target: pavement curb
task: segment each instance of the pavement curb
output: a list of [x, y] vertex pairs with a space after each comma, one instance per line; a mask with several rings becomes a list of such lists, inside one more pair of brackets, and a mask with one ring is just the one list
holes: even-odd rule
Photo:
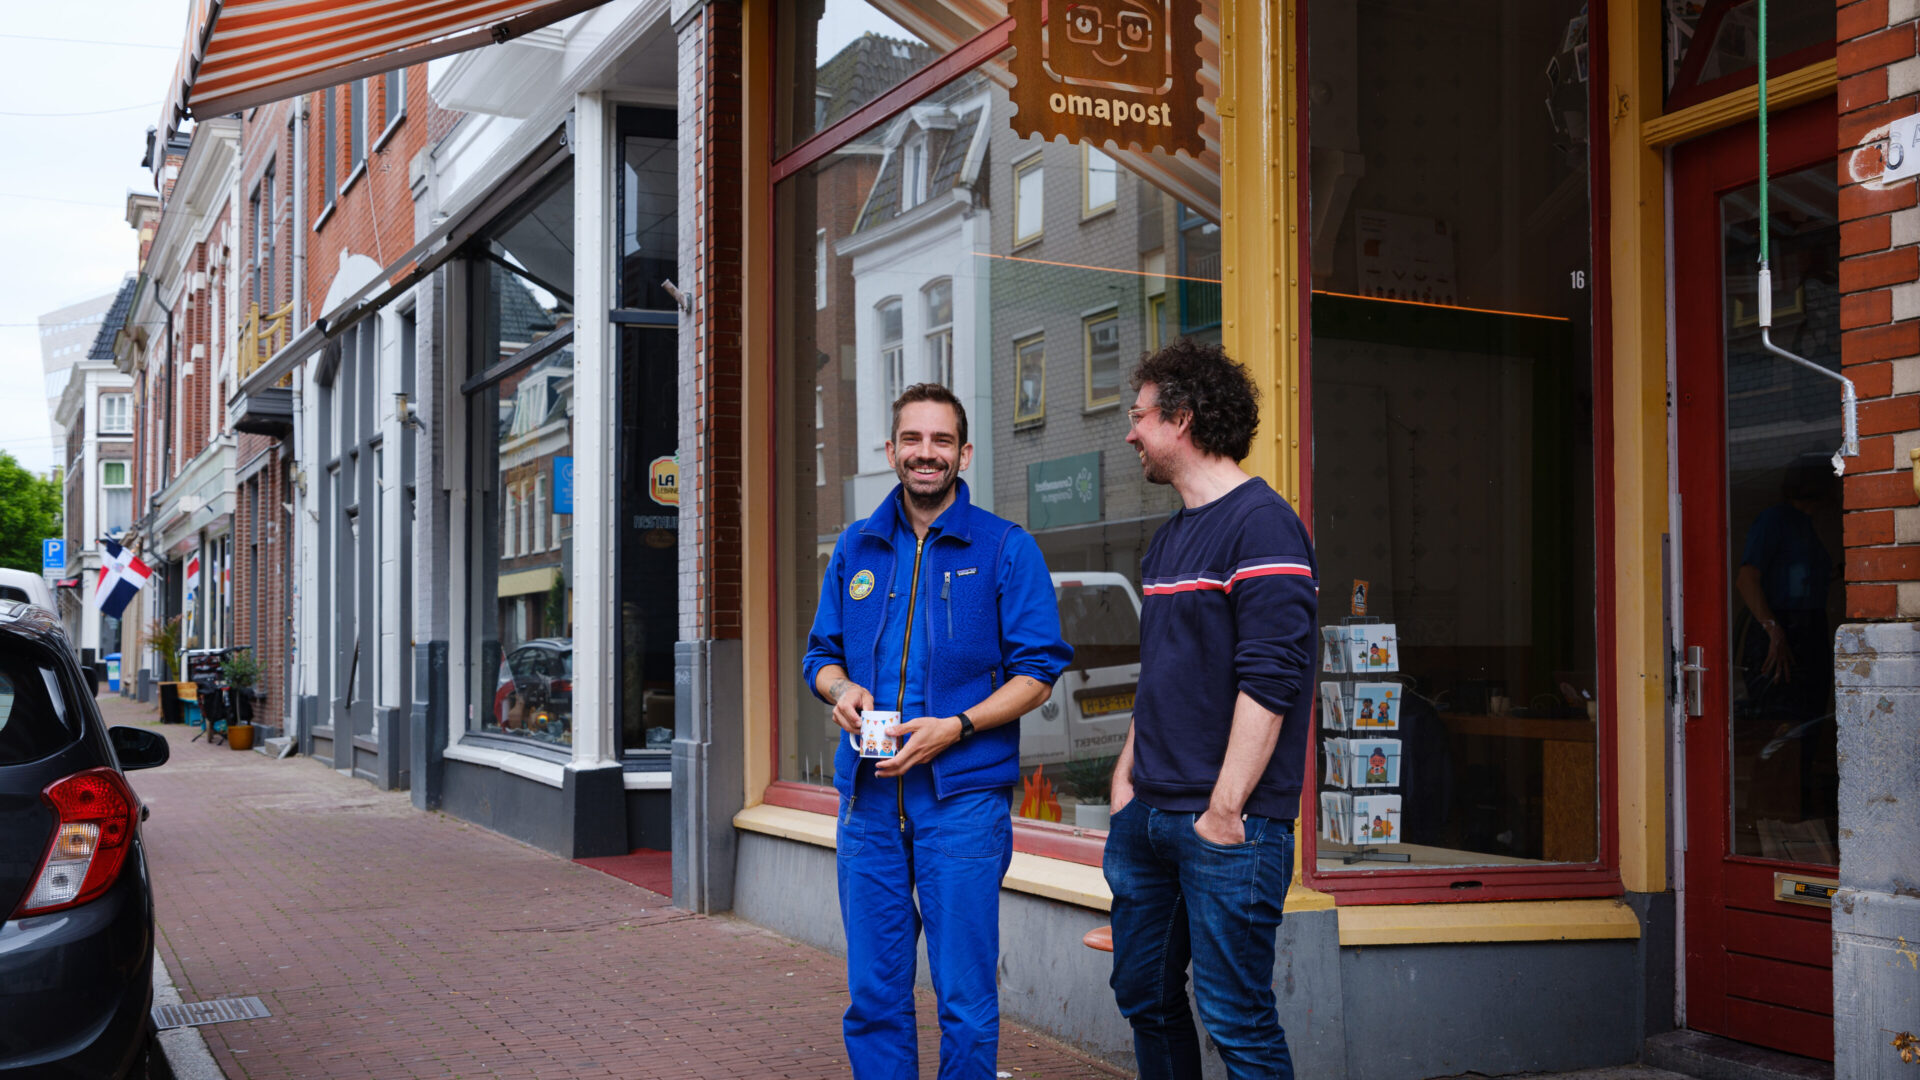
[[[225, 1080], [225, 1075], [212, 1056], [203, 1035], [197, 1027], [189, 1026], [158, 1032], [157, 1040], [174, 1080]], [[155, 950], [153, 970], [153, 1005], [177, 1005], [183, 1002], [162, 957]]]

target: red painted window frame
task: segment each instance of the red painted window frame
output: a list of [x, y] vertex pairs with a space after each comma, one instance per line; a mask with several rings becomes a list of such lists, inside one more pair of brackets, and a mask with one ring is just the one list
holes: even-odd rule
[[[1674, 112], [1739, 89], [1757, 84], [1757, 65], [1700, 83], [1698, 77], [1726, 15], [1746, 0], [1722, 0], [1703, 11], [1688, 50], [1675, 74], [1675, 86], [1666, 96], [1665, 111]], [[1837, 55], [1835, 42], [1830, 40], [1803, 48], [1769, 61], [1768, 67], [1776, 75], [1821, 62]]]
[[[1337, 905], [1554, 899], [1618, 896], [1624, 892], [1619, 872], [1617, 706], [1613, 690], [1617, 665], [1614, 602], [1613, 424], [1610, 247], [1605, 241], [1610, 227], [1608, 129], [1605, 119], [1610, 114], [1606, 3], [1590, 4], [1589, 156], [1595, 483], [1596, 632], [1599, 714], [1596, 736], [1600, 857], [1593, 863], [1320, 872], [1317, 860], [1317, 724], [1311, 737], [1298, 826], [1303, 884], [1334, 897]], [[1312, 334], [1302, 337], [1298, 423], [1304, 448], [1299, 511], [1311, 529], [1313, 465], [1312, 412]], [[1297, 29], [1296, 100], [1310, 101], [1305, 25]], [[1308, 172], [1309, 117], [1301, 116], [1296, 172]], [[1301, 289], [1297, 316], [1301, 325], [1311, 327], [1311, 292]], [[1311, 262], [1311, 237], [1301, 229], [1298, 256], [1304, 266]], [[1307, 221], [1307, 184], [1299, 185], [1298, 220]]]
[[[1316, 871], [1317, 769], [1306, 768], [1299, 821], [1305, 883], [1345, 904], [1448, 902], [1615, 896], [1623, 892], [1618, 868], [1616, 707], [1611, 691], [1615, 669], [1614, 604], [1610, 588], [1613, 553], [1612, 372], [1610, 253], [1603, 239], [1609, 223], [1606, 142], [1592, 139], [1590, 149], [1596, 485], [1597, 645], [1601, 692], [1598, 730], [1601, 858], [1593, 864], [1321, 872]], [[1013, 21], [1010, 17], [980, 33], [850, 115], [778, 156], [770, 128], [763, 151], [771, 165], [761, 212], [771, 238], [776, 185], [1007, 48]], [[1057, 824], [1015, 820], [1014, 850], [1092, 867], [1101, 865], [1105, 836]], [[764, 804], [837, 816], [839, 795], [832, 787], [780, 780], [780, 719], [776, 705], [769, 718], [769, 784], [761, 797]], [[1307, 446], [1299, 502], [1301, 517], [1312, 522], [1311, 334], [1301, 351], [1299, 423]], [[1608, 116], [1604, 92], [1608, 76], [1605, 5], [1599, 4], [1590, 19], [1589, 41], [1594, 43], [1589, 84], [1590, 117]], [[1295, 86], [1298, 101], [1310, 101], [1305, 6], [1297, 8]], [[778, 575], [780, 538], [776, 491], [768, 484], [765, 510], [771, 522], [765, 556]], [[784, 680], [778, 633], [770, 629], [772, 701], [779, 702]], [[1305, 176], [1309, 161], [1308, 116], [1300, 116], [1296, 173]], [[770, 334], [762, 364], [769, 403], [778, 398]], [[1311, 290], [1298, 289], [1298, 324], [1310, 327]], [[763, 295], [774, 296], [777, 260], [769, 258], [762, 283]], [[1298, 220], [1307, 220], [1309, 185], [1297, 184]], [[1298, 241], [1301, 263], [1311, 260], [1310, 236], [1301, 229]], [[772, 476], [778, 438], [770, 439], [762, 464]], [[772, 626], [780, 624], [776, 588]], [[1591, 119], [1592, 130], [1605, 131], [1604, 125]]]

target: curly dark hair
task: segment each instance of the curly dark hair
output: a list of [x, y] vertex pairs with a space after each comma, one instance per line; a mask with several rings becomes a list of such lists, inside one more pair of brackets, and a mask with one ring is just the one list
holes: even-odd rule
[[1143, 358], [1130, 374], [1129, 385], [1136, 391], [1149, 383], [1156, 387], [1163, 420], [1183, 412], [1192, 416], [1190, 431], [1193, 443], [1203, 453], [1226, 456], [1238, 463], [1248, 456], [1258, 424], [1259, 389], [1243, 365], [1230, 358], [1221, 345], [1182, 338]]
[[968, 442], [969, 427], [966, 410], [958, 397], [946, 386], [932, 381], [909, 385], [892, 405], [892, 418], [890, 438], [897, 440], [900, 416], [903, 409], [908, 404], [925, 401], [944, 403], [952, 407], [956, 415], [959, 444], [963, 446]]

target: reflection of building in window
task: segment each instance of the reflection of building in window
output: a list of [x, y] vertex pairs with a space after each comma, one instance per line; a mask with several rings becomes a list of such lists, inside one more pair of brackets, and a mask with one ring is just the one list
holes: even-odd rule
[[1040, 239], [1043, 227], [1043, 178], [1042, 155], [1036, 154], [1014, 165], [1014, 225], [1013, 242], [1016, 247]]
[[1163, 290], [1147, 298], [1148, 348], [1149, 352], [1156, 352], [1170, 342], [1167, 323], [1167, 297]]
[[828, 303], [828, 266], [826, 230], [822, 229], [816, 232], [815, 253], [815, 310], [824, 309]]
[[1117, 403], [1120, 397], [1119, 344], [1119, 322], [1117, 312], [1109, 312], [1087, 318], [1083, 323], [1086, 389], [1085, 404], [1089, 408]]
[[889, 408], [905, 387], [902, 306], [898, 297], [882, 302], [878, 312], [878, 336], [880, 344], [885, 402]]
[[1082, 144], [1082, 215], [1084, 219], [1113, 208], [1117, 203], [1118, 163], [1100, 150]]
[[927, 156], [927, 140], [923, 133], [912, 137], [904, 146], [904, 159], [901, 186], [901, 211], [909, 210], [925, 201], [927, 190], [926, 162]]
[[1013, 422], [1016, 426], [1041, 421], [1045, 414], [1045, 396], [1044, 373], [1045, 348], [1043, 336], [1037, 335], [1015, 343], [1016, 362], [1015, 381], [1015, 396]]
[[1221, 244], [1219, 226], [1181, 205], [1177, 212], [1178, 233], [1179, 327], [1182, 335], [1219, 327], [1221, 323]]
[[926, 376], [928, 380], [951, 388], [953, 384], [952, 279], [943, 279], [928, 286], [925, 291], [927, 332], [926, 337]]
[[[829, 308], [816, 317], [817, 386], [825, 386], [827, 489], [819, 495], [823, 520], [841, 525], [869, 514], [898, 482], [881, 449], [891, 430], [891, 401], [907, 385], [925, 381], [945, 384], [972, 406], [991, 386], [990, 351], [974, 347], [981, 274], [973, 271], [976, 253], [991, 249], [994, 218], [989, 209], [989, 146], [996, 133], [993, 88], [984, 78], [968, 74], [873, 131], [871, 140], [828, 160], [816, 182], [816, 215], [808, 227], [830, 226], [835, 277]], [[863, 161], [879, 161], [868, 188], [858, 188]], [[909, 209], [901, 190], [922, 182], [926, 191]], [[807, 442], [793, 446], [797, 469], [806, 469]], [[975, 446], [985, 455], [984, 423], [972, 424]], [[851, 190], [858, 212], [848, 222], [841, 205]], [[924, 145], [924, 166], [916, 166], [914, 147]]]

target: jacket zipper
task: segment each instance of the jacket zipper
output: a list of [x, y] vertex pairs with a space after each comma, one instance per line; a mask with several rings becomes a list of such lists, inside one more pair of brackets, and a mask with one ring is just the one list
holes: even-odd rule
[[[920, 536], [916, 541], [915, 561], [910, 588], [905, 638], [903, 642], [898, 701], [905, 720], [904, 711], [908, 666], [920, 571], [925, 538]], [[907, 820], [904, 810], [904, 777], [896, 778], [896, 797], [900, 831], [904, 834], [907, 829]]]
[[952, 609], [951, 605], [950, 592], [952, 580], [952, 571], [945, 571], [941, 594], [941, 598], [945, 605], [947, 627], [949, 640], [953, 637]]

